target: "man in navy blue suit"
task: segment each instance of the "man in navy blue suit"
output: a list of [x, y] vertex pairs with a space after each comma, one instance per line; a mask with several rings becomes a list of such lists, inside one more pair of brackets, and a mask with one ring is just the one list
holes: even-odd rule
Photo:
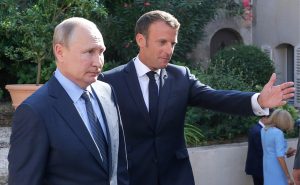
[[111, 87], [105, 83], [96, 80], [101, 71], [104, 63], [104, 55], [105, 47], [102, 35], [95, 24], [83, 18], [74, 17], [64, 21], [55, 28], [53, 39], [53, 50], [56, 60], [57, 68], [52, 78], [37, 91], [20, 105], [15, 112], [12, 126], [11, 145], [8, 157], [9, 165], [8, 185], [128, 185], [127, 163], [124, 137], [116, 99]]
[[246, 174], [251, 175], [253, 179], [254, 185], [263, 185], [263, 153], [261, 139], [261, 129], [265, 127], [265, 125], [269, 123], [269, 119], [268, 121], [269, 116], [262, 116], [260, 120], [254, 125], [249, 129], [248, 138], [248, 149], [246, 163], [245, 170]]
[[197, 106], [233, 114], [248, 115], [261, 115], [268, 114], [268, 107], [273, 107], [285, 104], [287, 99], [293, 96], [294, 88], [292, 87], [293, 83], [286, 83], [273, 87], [276, 77], [274, 73], [270, 80], [265, 86], [261, 93], [242, 92], [238, 91], [216, 90], [209, 87], [203, 84], [193, 75], [192, 75], [187, 67], [169, 64], [176, 44], [180, 25], [176, 18], [168, 13], [163, 11], [152, 11], [146, 13], [139, 18], [136, 24], [135, 33], [135, 38], [139, 48], [139, 52], [137, 56], [128, 63], [106, 72], [99, 76], [106, 82], [110, 83], [116, 91], [125, 132], [128, 155], [129, 171], [129, 176], [131, 185], [195, 185], [189, 157], [184, 138], [184, 122], [186, 111], [188, 106]]

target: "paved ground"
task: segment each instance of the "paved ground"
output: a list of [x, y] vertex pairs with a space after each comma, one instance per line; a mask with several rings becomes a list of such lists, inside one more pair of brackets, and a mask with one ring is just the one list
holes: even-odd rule
[[9, 137], [11, 132], [11, 128], [9, 127], [0, 127], [0, 185], [7, 185], [8, 166], [7, 156], [9, 148]]
[[11, 125], [12, 119], [12, 118], [14, 111], [13, 107], [12, 107], [10, 102], [0, 102], [0, 127], [7, 127]]

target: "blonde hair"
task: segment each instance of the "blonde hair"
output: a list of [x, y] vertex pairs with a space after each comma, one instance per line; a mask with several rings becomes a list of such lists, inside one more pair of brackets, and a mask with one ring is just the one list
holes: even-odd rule
[[289, 131], [293, 129], [294, 125], [294, 121], [291, 115], [288, 111], [281, 109], [276, 109], [272, 114], [270, 118], [270, 122], [272, 126], [274, 126], [284, 131]]

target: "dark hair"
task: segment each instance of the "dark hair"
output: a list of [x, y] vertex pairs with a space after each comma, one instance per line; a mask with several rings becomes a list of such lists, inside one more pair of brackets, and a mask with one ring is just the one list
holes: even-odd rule
[[146, 37], [147, 39], [148, 35], [148, 31], [149, 27], [152, 23], [160, 21], [164, 22], [171, 27], [177, 30], [179, 30], [180, 26], [180, 24], [176, 18], [172, 15], [171, 14], [164, 11], [156, 10], [145, 13], [141, 16], [136, 23], [135, 30], [135, 35], [137, 35], [139, 33]]

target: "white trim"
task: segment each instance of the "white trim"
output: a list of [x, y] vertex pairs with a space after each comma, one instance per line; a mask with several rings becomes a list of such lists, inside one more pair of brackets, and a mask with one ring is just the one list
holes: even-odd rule
[[294, 86], [296, 90], [295, 89], [294, 106], [296, 107], [300, 107], [300, 44], [299, 44], [295, 46], [294, 51], [294, 78], [295, 82]]
[[272, 50], [271, 46], [267, 45], [262, 45], [261, 47], [262, 51], [268, 55], [271, 60], [273, 60], [272, 54]]

